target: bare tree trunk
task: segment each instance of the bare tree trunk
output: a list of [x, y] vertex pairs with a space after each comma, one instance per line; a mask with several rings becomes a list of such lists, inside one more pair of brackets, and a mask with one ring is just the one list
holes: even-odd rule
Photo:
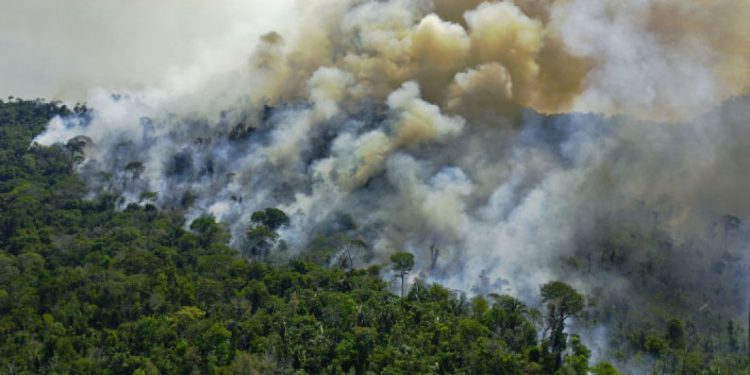
[[438, 259], [440, 252], [439, 248], [437, 248], [434, 244], [430, 246], [431, 257], [430, 270], [434, 270], [436, 266], [436, 263]]
[[400, 275], [401, 281], [401, 298], [405, 297], [404, 296], [404, 279], [405, 275], [403, 274]]

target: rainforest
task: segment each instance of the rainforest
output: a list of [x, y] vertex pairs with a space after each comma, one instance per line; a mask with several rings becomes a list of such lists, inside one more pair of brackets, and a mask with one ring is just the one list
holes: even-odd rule
[[257, 2], [236, 0], [60, 2], [8, 0], [0, 22], [0, 216], [0, 373], [185, 374], [720, 374], [750, 372], [750, 198], [750, 52], [750, 3], [744, 1], [592, 0], [340, 0]]

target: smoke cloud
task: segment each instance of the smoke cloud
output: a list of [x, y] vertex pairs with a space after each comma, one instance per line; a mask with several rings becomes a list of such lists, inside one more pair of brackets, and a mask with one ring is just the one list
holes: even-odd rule
[[[344, 215], [356, 223], [348, 233], [367, 242], [372, 253], [369, 263], [383, 263], [395, 249], [416, 253], [417, 269], [411, 276], [437, 280], [460, 290], [512, 292], [533, 300], [540, 283], [555, 278], [566, 279], [585, 292], [603, 296], [619, 295], [636, 286], [629, 278], [659, 258], [671, 281], [739, 312], [735, 295], [747, 295], [748, 272], [720, 273], [713, 265], [743, 258], [744, 223], [722, 232], [722, 214], [744, 219], [749, 216], [750, 164], [750, 98], [731, 98], [748, 92], [750, 31], [746, 22], [750, 6], [744, 1], [580, 0], [457, 1], [395, 0], [327, 0], [297, 3], [280, 25], [230, 54], [244, 58], [224, 61], [205, 79], [195, 79], [190, 70], [143, 89], [92, 90], [87, 100], [93, 111], [88, 118], [56, 118], [36, 141], [42, 144], [63, 143], [79, 135], [87, 136], [86, 159], [78, 168], [94, 193], [113, 192], [123, 197], [122, 205], [143, 201], [143, 192], [157, 192], [157, 205], [186, 208], [191, 218], [208, 212], [229, 226], [235, 246], [242, 248], [252, 212], [273, 205], [290, 214], [293, 223], [281, 233], [291, 255], [304, 251], [314, 236], [336, 226]], [[718, 285], [733, 289], [735, 298], [705, 292]], [[440, 248], [440, 257], [431, 259], [430, 246]]]
[[596, 67], [586, 78], [587, 88], [575, 101], [574, 109], [588, 111], [633, 114], [658, 120], [689, 119], [716, 105], [726, 98], [746, 92], [748, 88], [749, 51], [746, 47], [750, 34], [747, 24], [739, 19], [750, 14], [750, 4], [742, 1], [604, 1], [577, 0], [557, 2], [551, 13], [551, 29], [561, 38], [571, 54], [591, 60]]

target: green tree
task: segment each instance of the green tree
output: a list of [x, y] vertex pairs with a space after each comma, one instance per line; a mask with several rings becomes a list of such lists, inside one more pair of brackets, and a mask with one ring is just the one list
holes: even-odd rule
[[393, 268], [397, 275], [401, 280], [401, 297], [404, 297], [404, 292], [405, 276], [411, 271], [414, 266], [414, 255], [408, 252], [397, 252], [391, 255], [390, 259], [393, 264]]
[[268, 228], [273, 231], [277, 230], [283, 226], [288, 225], [290, 221], [289, 217], [281, 210], [274, 208], [267, 208], [262, 211], [257, 211], [253, 213], [251, 217], [251, 221], [257, 225], [262, 225]]
[[570, 335], [570, 339], [569, 341], [572, 353], [570, 355], [566, 356], [562, 367], [559, 372], [567, 374], [586, 375], [589, 373], [589, 367], [588, 365], [591, 353], [589, 349], [583, 345], [578, 335]]
[[199, 242], [203, 247], [208, 248], [211, 243], [226, 243], [229, 239], [228, 235], [222, 226], [218, 223], [215, 220], [212, 216], [205, 215], [198, 218], [193, 221], [190, 226], [190, 229], [196, 232], [199, 236]]
[[607, 362], [602, 362], [591, 368], [591, 373], [594, 375], [621, 375], [621, 372], [616, 369], [611, 363]]
[[[267, 208], [264, 210], [254, 212], [251, 217], [251, 226], [247, 229], [246, 234], [247, 248], [251, 257], [259, 260], [267, 258], [271, 251], [275, 246], [279, 245], [279, 235], [276, 231], [282, 227], [289, 224], [290, 220], [284, 212], [275, 208]], [[280, 244], [284, 245], [283, 240]]]
[[269, 228], [263, 225], [257, 225], [249, 228], [246, 232], [246, 237], [249, 249], [249, 255], [254, 259], [265, 259], [276, 244], [278, 240], [279, 236], [278, 234]]
[[584, 297], [575, 291], [572, 287], [565, 283], [558, 281], [552, 281], [541, 286], [540, 289], [543, 301], [546, 305], [547, 309], [545, 335], [543, 343], [544, 352], [548, 368], [553, 372], [560, 368], [562, 361], [562, 353], [566, 348], [567, 336], [564, 332], [565, 328], [565, 321], [571, 317], [577, 315], [584, 307]]
[[489, 324], [496, 334], [504, 340], [513, 350], [520, 351], [535, 344], [537, 333], [531, 321], [532, 310], [516, 298], [506, 295], [493, 295], [494, 301], [487, 318]]

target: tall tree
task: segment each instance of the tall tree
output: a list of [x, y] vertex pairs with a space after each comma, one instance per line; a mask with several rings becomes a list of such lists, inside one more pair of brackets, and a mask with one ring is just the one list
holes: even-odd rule
[[397, 275], [401, 280], [401, 297], [405, 296], [404, 295], [404, 281], [405, 277], [412, 269], [414, 265], [414, 258], [413, 254], [406, 252], [397, 252], [391, 255], [390, 259], [393, 263], [394, 269]]
[[562, 354], [566, 347], [567, 336], [564, 332], [565, 326], [565, 321], [569, 318], [578, 314], [584, 307], [584, 297], [575, 291], [575, 289], [565, 283], [558, 281], [552, 281], [541, 286], [540, 290], [544, 302], [547, 308], [545, 335], [546, 336], [543, 342], [544, 353], [552, 372], [557, 371], [560, 367], [562, 363]]

